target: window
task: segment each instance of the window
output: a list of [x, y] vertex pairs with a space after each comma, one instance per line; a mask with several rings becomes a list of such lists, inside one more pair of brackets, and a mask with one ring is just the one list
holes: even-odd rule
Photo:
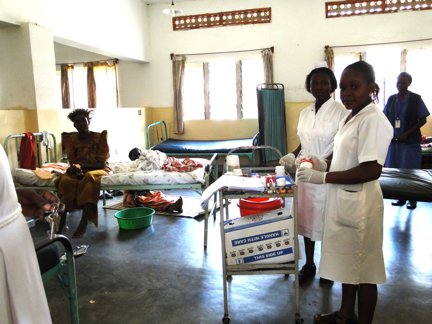
[[203, 108], [205, 103], [204, 100], [204, 84], [203, 77], [204, 79], [203, 63], [198, 63], [194, 64], [186, 64], [184, 82], [184, 89], [185, 89], [183, 98], [184, 114], [184, 120], [193, 119], [205, 119], [204, 110]]
[[[75, 64], [73, 72], [73, 86], [71, 90], [73, 91], [73, 96], [75, 104], [75, 108], [88, 108], [87, 81], [87, 68], [82, 64]], [[92, 108], [94, 107], [89, 107]]]
[[263, 63], [261, 59], [251, 59], [247, 60], [242, 60], [242, 96], [243, 118], [258, 118], [258, 112], [257, 93], [256, 86], [264, 81]]
[[375, 75], [375, 81], [380, 88], [379, 97], [379, 102], [377, 105], [382, 111], [389, 97], [390, 96], [398, 92], [396, 86], [396, 81], [397, 77], [401, 71], [401, 49], [375, 49], [366, 52], [366, 61], [374, 67]]
[[377, 0], [363, 0], [359, 1], [351, 0], [345, 0], [347, 1], [325, 2], [326, 10], [326, 18], [343, 17], [351, 17], [359, 15], [393, 13], [405, 11], [420, 10], [428, 10], [432, 9], [432, 0]]
[[173, 30], [183, 30], [214, 27], [229, 26], [252, 24], [267, 23], [271, 23], [271, 8], [261, 8], [257, 9], [250, 9], [226, 12], [203, 14], [188, 16], [173, 17]]
[[209, 96], [210, 118], [213, 119], [237, 119], [237, 104], [236, 71], [236, 62], [233, 60], [223, 60], [221, 61], [217, 61], [209, 62]]
[[[399, 49], [379, 48], [370, 50], [362, 54], [366, 61], [374, 67], [376, 82], [380, 88], [378, 108], [383, 109], [389, 97], [398, 92], [396, 85], [397, 77], [402, 70], [401, 66], [406, 66], [406, 71], [412, 75], [413, 81], [409, 89], [410, 91], [415, 92], [421, 95], [423, 100], [428, 107], [432, 106], [432, 93], [428, 90], [432, 88], [432, 82], [428, 76], [432, 73], [432, 68], [429, 63], [432, 61], [432, 49], [424, 49], [408, 50], [405, 59], [402, 53], [406, 50]], [[360, 53], [349, 55], [339, 55], [335, 56], [335, 75], [339, 83], [341, 73], [346, 66], [357, 61], [360, 57]], [[337, 88], [335, 100], [340, 101], [340, 92]]]
[[360, 54], [356, 53], [357, 54], [350, 54], [339, 56], [335, 56], [334, 63], [334, 72], [337, 82], [338, 87], [335, 91], [335, 100], [339, 102], [341, 102], [339, 85], [341, 76], [344, 69], [349, 65], [355, 62], [360, 60]]
[[407, 51], [406, 62], [406, 72], [410, 73], [413, 79], [411, 86], [409, 88], [410, 91], [420, 94], [426, 106], [431, 112], [432, 102], [432, 94], [430, 90], [432, 87], [432, 82], [430, 76], [432, 72], [432, 68], [430, 64], [432, 60], [432, 49], [423, 49], [421, 50], [411, 50]]
[[206, 63], [186, 63], [185, 74], [183, 103], [184, 109], [184, 120], [197, 119], [225, 119], [258, 118], [258, 112], [256, 94], [256, 85], [264, 82], [263, 60], [259, 59], [250, 59], [238, 61], [234, 60], [217, 60]]
[[[109, 108], [118, 107], [118, 92], [117, 85], [116, 62], [112, 63], [104, 62], [96, 62], [92, 63], [93, 68], [94, 80], [96, 85], [95, 92], [96, 103], [89, 107], [88, 93], [88, 71], [87, 64], [80, 63], [74, 64], [68, 64], [71, 68], [68, 73], [70, 100], [70, 107], [62, 107], [64, 108], [97, 108], [95, 107]], [[56, 101], [62, 106], [62, 88], [61, 73], [59, 70], [56, 74], [56, 90], [57, 96]]]

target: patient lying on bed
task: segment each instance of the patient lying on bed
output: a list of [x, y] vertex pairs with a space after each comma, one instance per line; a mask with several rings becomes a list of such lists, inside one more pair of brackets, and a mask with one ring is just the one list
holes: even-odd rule
[[[145, 206], [153, 209], [157, 211], [166, 211], [171, 213], [175, 212], [182, 213], [183, 211], [182, 207], [183, 203], [182, 196], [176, 201], [167, 199], [161, 191], [156, 192], [148, 190], [142, 191], [133, 191], [125, 190], [123, 198], [123, 206], [128, 207]], [[133, 162], [140, 158], [142, 151], [138, 148], [133, 148], [129, 153], [129, 157]]]

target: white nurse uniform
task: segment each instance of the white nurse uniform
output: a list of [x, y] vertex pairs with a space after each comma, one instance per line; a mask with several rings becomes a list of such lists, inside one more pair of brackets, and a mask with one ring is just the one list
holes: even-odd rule
[[[351, 185], [331, 184], [326, 184], [326, 203], [324, 217], [323, 238], [320, 264], [318, 273], [320, 277], [347, 284], [358, 284], [363, 283], [378, 284], [386, 282], [386, 278], [382, 248], [383, 236], [383, 198], [378, 179], [369, 182]], [[355, 167], [362, 163], [370, 161], [377, 161], [380, 165], [384, 165], [389, 145], [393, 135], [393, 130], [385, 115], [372, 103], [363, 109], [345, 124], [345, 119], [341, 121], [338, 132], [335, 138], [333, 158], [330, 171], [344, 171]]]
[[[340, 103], [331, 98], [321, 106], [316, 114], [315, 103], [303, 110], [300, 114], [298, 128], [298, 133], [303, 153], [307, 154], [314, 155], [321, 159], [328, 157], [333, 151], [333, 143], [340, 121], [349, 114], [349, 111]], [[298, 188], [298, 234], [309, 238], [313, 241], [320, 241], [322, 238], [322, 229], [325, 194], [325, 185], [319, 185], [296, 181]]]
[[0, 149], [0, 270], [0, 323], [4, 324], [13, 323], [37, 323], [44, 324], [51, 323], [51, 318], [43, 285], [34, 247], [26, 221], [22, 214], [13, 183], [6, 155], [2, 147]]

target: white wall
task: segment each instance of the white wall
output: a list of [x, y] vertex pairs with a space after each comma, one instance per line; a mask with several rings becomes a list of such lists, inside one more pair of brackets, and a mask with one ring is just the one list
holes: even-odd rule
[[[32, 109], [36, 109], [35, 94], [31, 55], [29, 28], [12, 27], [0, 30], [0, 109], [6, 108], [13, 109], [21, 108]], [[20, 75], [20, 78], [16, 78], [15, 75]]]
[[36, 0], [1, 0], [0, 21], [21, 25], [24, 22], [31, 22], [47, 28], [52, 29], [56, 42], [86, 50], [90, 50], [98, 54], [136, 61], [147, 61], [147, 6], [140, 0]]
[[39, 109], [51, 109], [55, 108], [55, 61], [53, 37], [52, 30], [48, 28], [42, 27], [31, 23], [28, 24], [30, 32], [31, 59], [33, 67], [33, 73], [35, 92], [36, 107]]
[[[325, 0], [309, 0], [305, 1], [293, 0], [250, 0], [220, 1], [207, 0], [203, 1], [190, 1], [175, 3], [183, 10], [185, 15], [267, 7], [272, 7], [272, 22], [268, 24], [208, 28], [186, 31], [172, 31], [172, 18], [161, 13], [167, 5], [150, 5], [148, 10], [149, 30], [149, 64], [130, 64], [124, 67], [128, 76], [121, 79], [120, 87], [129, 89], [121, 101], [127, 106], [172, 107], [173, 98], [170, 53], [180, 54], [243, 50], [275, 46], [274, 60], [275, 82], [283, 83], [286, 89], [285, 98], [287, 102], [313, 101], [313, 97], [304, 90], [304, 81], [315, 62], [324, 60], [324, 46], [378, 43], [430, 38], [430, 29], [424, 27], [432, 24], [432, 11], [413, 12], [373, 15], [345, 18], [325, 19]], [[335, 49], [336, 52], [349, 51], [349, 49]], [[395, 46], [405, 47], [407, 43]], [[428, 46], [432, 47], [430, 41]]]
[[[90, 52], [73, 47], [57, 43], [54, 43], [55, 54], [55, 58], [56, 64], [74, 63], [83, 62], [88, 62], [105, 60], [109, 59], [113, 59], [115, 57], [97, 54], [93, 52]], [[58, 65], [57, 70], [60, 70], [60, 67]]]

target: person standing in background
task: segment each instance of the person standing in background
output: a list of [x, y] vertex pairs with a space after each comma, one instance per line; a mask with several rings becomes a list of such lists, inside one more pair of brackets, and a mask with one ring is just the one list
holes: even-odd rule
[[[426, 122], [426, 117], [430, 115], [428, 110], [420, 95], [410, 92], [408, 89], [412, 82], [412, 78], [409, 73], [401, 72], [397, 79], [397, 84], [398, 94], [390, 96], [383, 111], [392, 125], [394, 130], [394, 135], [391, 142], [385, 164], [386, 168], [417, 169], [421, 168], [422, 155], [421, 148], [422, 139], [420, 129]], [[407, 205], [407, 209], [415, 209], [418, 202], [410, 200]], [[391, 203], [394, 206], [403, 206], [407, 202], [404, 200], [399, 200]]]

